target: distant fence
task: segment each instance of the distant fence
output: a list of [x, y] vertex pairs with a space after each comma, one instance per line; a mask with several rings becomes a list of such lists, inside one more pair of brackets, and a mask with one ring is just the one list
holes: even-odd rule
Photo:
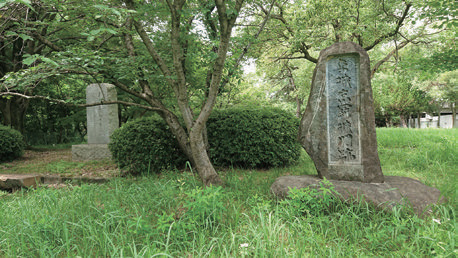
[[[426, 117], [422, 118], [420, 118], [420, 128], [437, 128], [438, 116], [432, 116], [426, 115]], [[453, 115], [441, 115], [440, 118], [440, 128], [452, 128], [453, 124], [453, 120], [452, 119]], [[418, 128], [418, 118], [410, 118], [408, 124], [409, 128]], [[456, 129], [458, 126], [458, 121], [456, 121], [455, 126]], [[454, 118], [458, 120], [458, 115]]]

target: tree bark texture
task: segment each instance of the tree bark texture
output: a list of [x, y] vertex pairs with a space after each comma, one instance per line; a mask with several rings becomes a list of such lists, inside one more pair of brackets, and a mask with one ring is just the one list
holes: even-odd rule
[[24, 98], [14, 96], [9, 98], [0, 98], [0, 111], [2, 115], [2, 120], [4, 125], [9, 126], [17, 130], [23, 134], [24, 132], [24, 122], [25, 114], [29, 105], [29, 100]]

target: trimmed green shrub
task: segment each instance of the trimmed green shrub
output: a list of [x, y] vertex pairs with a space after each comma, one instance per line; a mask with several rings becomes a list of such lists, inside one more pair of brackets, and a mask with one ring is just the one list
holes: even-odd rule
[[23, 153], [25, 146], [24, 140], [22, 134], [18, 131], [8, 127], [0, 125], [0, 162], [5, 161], [10, 161], [19, 157], [23, 155]]
[[299, 119], [287, 112], [278, 108], [264, 107], [236, 107], [234, 108], [219, 110], [215, 110], [210, 117], [207, 125], [210, 148], [210, 157], [214, 165], [219, 166], [233, 166], [247, 168], [263, 168], [284, 166], [294, 162], [299, 158], [301, 146], [297, 140], [297, 132], [299, 124]]
[[[226, 167], [231, 166], [246, 168], [265, 168], [283, 166], [293, 163], [299, 158], [301, 146], [297, 141], [297, 131], [299, 124], [299, 119], [285, 111], [277, 108], [237, 107], [228, 109], [214, 111], [207, 122], [208, 136], [210, 148], [210, 157], [214, 165]], [[112, 134], [109, 146], [115, 160], [121, 169], [136, 174], [151, 172], [159, 172], [164, 169], [184, 167], [187, 158], [179, 148], [176, 140], [166, 123], [162, 119], [154, 118], [144, 118], [124, 124]]]
[[178, 168], [184, 166], [187, 159], [180, 149], [174, 136], [170, 131], [168, 125], [161, 119], [149, 117], [129, 122], [124, 125], [113, 132], [109, 148], [112, 153], [113, 157], [121, 169], [130, 173], [135, 174], [158, 173], [164, 169]]

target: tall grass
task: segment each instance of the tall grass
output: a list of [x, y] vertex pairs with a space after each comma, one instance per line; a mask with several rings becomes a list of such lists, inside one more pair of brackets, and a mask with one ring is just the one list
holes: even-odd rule
[[456, 200], [456, 191], [458, 168], [458, 129], [410, 129], [388, 128], [381, 128], [377, 130], [378, 144], [378, 149], [383, 172], [386, 175], [405, 176], [417, 179], [430, 186], [436, 187], [444, 194]]
[[[301, 198], [278, 202], [269, 192], [270, 186], [278, 175], [293, 174], [315, 174], [309, 158], [305, 154], [298, 165], [286, 168], [263, 171], [230, 169], [219, 172], [226, 183], [226, 188], [202, 188], [199, 180], [190, 172], [170, 171], [161, 175], [132, 179], [115, 179], [104, 185], [84, 185], [58, 189], [39, 188], [8, 195], [0, 194], [0, 257], [99, 257], [103, 256], [118, 257], [204, 257], [208, 256], [225, 257], [285, 257], [330, 256], [334, 257], [363, 256], [456, 256], [455, 229], [456, 222], [453, 204], [437, 206], [432, 216], [423, 219], [402, 210], [394, 210], [390, 213], [381, 212], [363, 203], [348, 205], [337, 201], [329, 212], [306, 212], [300, 215], [292, 208]], [[456, 161], [428, 152], [439, 151], [446, 155], [455, 155], [456, 151], [450, 145], [456, 144], [456, 130], [438, 130], [439, 138], [435, 137], [434, 131], [417, 131], [385, 129], [378, 131], [382, 164], [385, 174], [412, 176], [441, 189], [451, 189], [455, 187]], [[433, 169], [439, 161], [444, 174], [444, 181], [434, 179], [437, 171]], [[422, 163], [407, 161], [416, 155], [434, 160]], [[325, 208], [321, 200], [311, 204], [316, 209]], [[446, 197], [453, 201], [457, 199], [452, 191], [446, 191]], [[446, 146], [436, 146], [436, 140], [446, 138]], [[302, 193], [304, 198], [310, 199], [307, 193]]]

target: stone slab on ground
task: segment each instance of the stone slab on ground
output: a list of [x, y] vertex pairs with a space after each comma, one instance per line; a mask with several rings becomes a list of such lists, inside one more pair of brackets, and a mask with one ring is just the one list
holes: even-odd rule
[[81, 144], [79, 145], [72, 145], [72, 160], [77, 161], [102, 160], [105, 159], [111, 159], [112, 155], [109, 149], [107, 144]]
[[31, 174], [1, 174], [0, 177], [0, 189], [3, 190], [14, 190], [25, 187], [25, 188], [32, 187], [36, 187], [39, 182], [40, 184], [42, 176], [41, 175]]
[[[420, 216], [429, 212], [428, 207], [434, 204], [446, 201], [441, 196], [439, 190], [425, 185], [419, 181], [411, 178], [392, 176], [385, 176], [385, 183], [366, 183], [355, 181], [329, 180], [333, 185], [335, 190], [340, 194], [340, 198], [344, 200], [358, 200], [362, 198], [366, 201], [373, 204], [377, 207], [390, 210], [395, 206], [399, 204], [410, 204], [414, 212]], [[277, 178], [271, 187], [271, 191], [280, 198], [286, 198], [290, 188], [303, 188], [307, 187], [319, 189], [321, 179], [316, 176], [302, 175], [304, 176], [284, 176]]]

